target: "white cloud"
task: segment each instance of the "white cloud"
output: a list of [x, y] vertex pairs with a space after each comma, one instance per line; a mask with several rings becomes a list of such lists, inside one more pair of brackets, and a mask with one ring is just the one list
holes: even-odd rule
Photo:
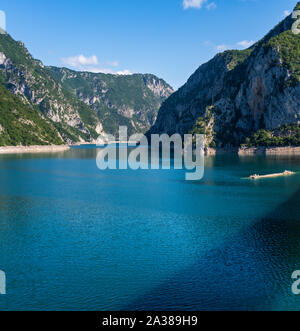
[[0, 29], [2, 29], [2, 33], [4, 31], [6, 31], [6, 13], [4, 11], [0, 10]]
[[288, 10], [285, 10], [284, 13], [284, 17], [286, 17], [290, 15], [292, 13]]
[[220, 44], [222, 45], [217, 45], [216, 48], [216, 50], [222, 52], [227, 50], [230, 49], [230, 46], [225, 44]]
[[207, 2], [207, 0], [183, 0], [183, 7], [185, 10], [191, 8], [201, 9], [203, 5], [203, 4]]
[[248, 48], [254, 44], [256, 42], [252, 40], [248, 41], [249, 40], [244, 40], [237, 43], [237, 45], [241, 47], [246, 49], [247, 48]]
[[83, 55], [80, 55], [76, 56], [64, 58], [61, 59], [62, 63], [70, 66], [75, 68], [79, 68], [83, 66], [92, 65], [97, 65], [98, 63], [98, 59], [96, 55], [92, 55], [91, 57], [86, 57]]
[[131, 75], [133, 74], [130, 70], [126, 69], [122, 71], [115, 71], [108, 68], [92, 67], [87, 67], [89, 68], [82, 69], [82, 71], [96, 73], [100, 73], [116, 75]]
[[207, 10], [212, 10], [217, 8], [217, 4], [216, 6], [215, 2], [213, 2], [206, 5], [206, 7]]
[[251, 46], [256, 42], [252, 40], [242, 40], [244, 41], [237, 42], [235, 45], [231, 44], [232, 45], [226, 44], [221, 44], [217, 45], [210, 41], [206, 41], [202, 44], [209, 47], [218, 52], [224, 52], [224, 51], [238, 48], [235, 46], [238, 46], [243, 49], [249, 48]]
[[[204, 4], [208, 2], [208, 0], [183, 0], [183, 6], [184, 10], [186, 10], [190, 8], [200, 9], [202, 8]], [[206, 5], [206, 9], [208, 10], [212, 10], [217, 8], [217, 6], [214, 1]]]
[[[131, 71], [127, 69], [119, 71], [115, 71], [109, 68], [105, 68], [98, 66], [99, 62], [97, 56], [95, 55], [90, 56], [92, 57], [87, 57], [83, 55], [78, 55], [76, 56], [69, 57], [65, 58], [62, 58], [61, 61], [63, 64], [78, 70], [81, 71], [96, 73], [101, 73], [117, 75], [131, 75], [132, 73]], [[106, 64], [112, 67], [116, 67], [120, 64], [119, 63], [118, 61], [111, 61]]]
[[115, 74], [120, 75], [132, 75], [133, 74], [130, 70], [126, 69], [122, 71], [119, 71]]
[[221, 52], [225, 51], [232, 48], [230, 45], [225, 44], [221, 44], [217, 45], [210, 41], [207, 41], [203, 42], [203, 45], [207, 46], [214, 50], [214, 51]]

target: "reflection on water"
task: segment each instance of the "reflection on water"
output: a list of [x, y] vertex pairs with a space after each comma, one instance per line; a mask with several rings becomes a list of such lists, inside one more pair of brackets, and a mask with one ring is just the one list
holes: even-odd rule
[[253, 173], [268, 173], [289, 170], [300, 172], [300, 157], [255, 157], [219, 156], [206, 159], [205, 178], [199, 182], [185, 182], [184, 177], [185, 171], [99, 171], [96, 166], [96, 149], [88, 147], [74, 149], [60, 154], [20, 155], [0, 156], [0, 269], [7, 273], [7, 296], [0, 296], [0, 310], [74, 310], [165, 309], [213, 310], [222, 309], [299, 309], [299, 299], [291, 294], [291, 275], [294, 270], [300, 269], [299, 242], [300, 175], [268, 180], [250, 181], [243, 178]]
[[300, 189], [285, 203], [280, 206], [273, 212], [243, 231], [220, 247], [211, 250], [196, 262], [150, 292], [143, 296], [126, 308], [130, 310], [144, 310], [150, 307], [156, 310], [175, 310], [179, 309], [192, 310], [299, 310], [300, 306], [298, 297], [294, 296], [291, 291], [291, 276], [293, 271], [299, 269], [300, 263], [300, 245], [299, 241], [300, 231]]

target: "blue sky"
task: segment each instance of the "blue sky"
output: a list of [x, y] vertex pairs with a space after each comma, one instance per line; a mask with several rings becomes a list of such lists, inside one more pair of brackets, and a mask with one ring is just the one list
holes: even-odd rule
[[51, 0], [11, 0], [1, 3], [0, 10], [6, 11], [7, 31], [17, 40], [22, 40], [34, 57], [42, 60], [46, 65], [65, 66], [73, 69], [117, 73], [153, 73], [164, 79], [175, 88], [180, 87], [197, 68], [217, 53], [227, 48], [236, 48], [241, 49], [261, 38], [290, 11], [294, 8], [298, 0], [155, 0]]

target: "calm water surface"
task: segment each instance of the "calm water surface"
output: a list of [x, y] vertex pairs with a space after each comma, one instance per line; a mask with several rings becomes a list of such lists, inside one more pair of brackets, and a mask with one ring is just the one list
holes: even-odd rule
[[254, 173], [267, 173], [290, 170], [300, 173], [300, 157], [251, 157], [221, 156], [206, 159], [205, 178], [199, 182], [185, 182], [184, 171], [99, 171], [96, 166], [96, 148], [77, 148], [62, 154], [46, 155], [24, 155], [0, 156], [0, 269], [7, 273], [7, 296], [0, 296], [0, 310], [190, 310], [251, 309], [262, 310], [300, 309], [300, 298], [291, 293], [291, 273], [300, 268], [300, 175], [255, 181], [242, 179]]

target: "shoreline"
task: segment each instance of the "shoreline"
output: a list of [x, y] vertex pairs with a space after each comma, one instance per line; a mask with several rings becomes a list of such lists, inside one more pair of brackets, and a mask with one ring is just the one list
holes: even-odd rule
[[[300, 155], [300, 146], [289, 146], [287, 147], [263, 147], [239, 148], [235, 147], [229, 148], [205, 148], [205, 155], [208, 156], [222, 155], [231, 154], [235, 154], [241, 156], [264, 155]], [[82, 145], [95, 145], [92, 143], [80, 143], [82, 144], [66, 145], [52, 145], [30, 146], [6, 146], [0, 147], [0, 155], [7, 154], [12, 154], [35, 153], [51, 153], [62, 152], [67, 151], [74, 147]]]
[[224, 155], [227, 154], [236, 154], [240, 156], [266, 155], [300, 155], [300, 146], [289, 146], [287, 147], [262, 147], [240, 148], [206, 148], [205, 151], [206, 156]]
[[63, 152], [68, 150], [71, 148], [67, 145], [47, 145], [43, 146], [10, 146], [0, 147], [0, 155], [11, 154], [18, 154], [37, 153], [50, 153]]

